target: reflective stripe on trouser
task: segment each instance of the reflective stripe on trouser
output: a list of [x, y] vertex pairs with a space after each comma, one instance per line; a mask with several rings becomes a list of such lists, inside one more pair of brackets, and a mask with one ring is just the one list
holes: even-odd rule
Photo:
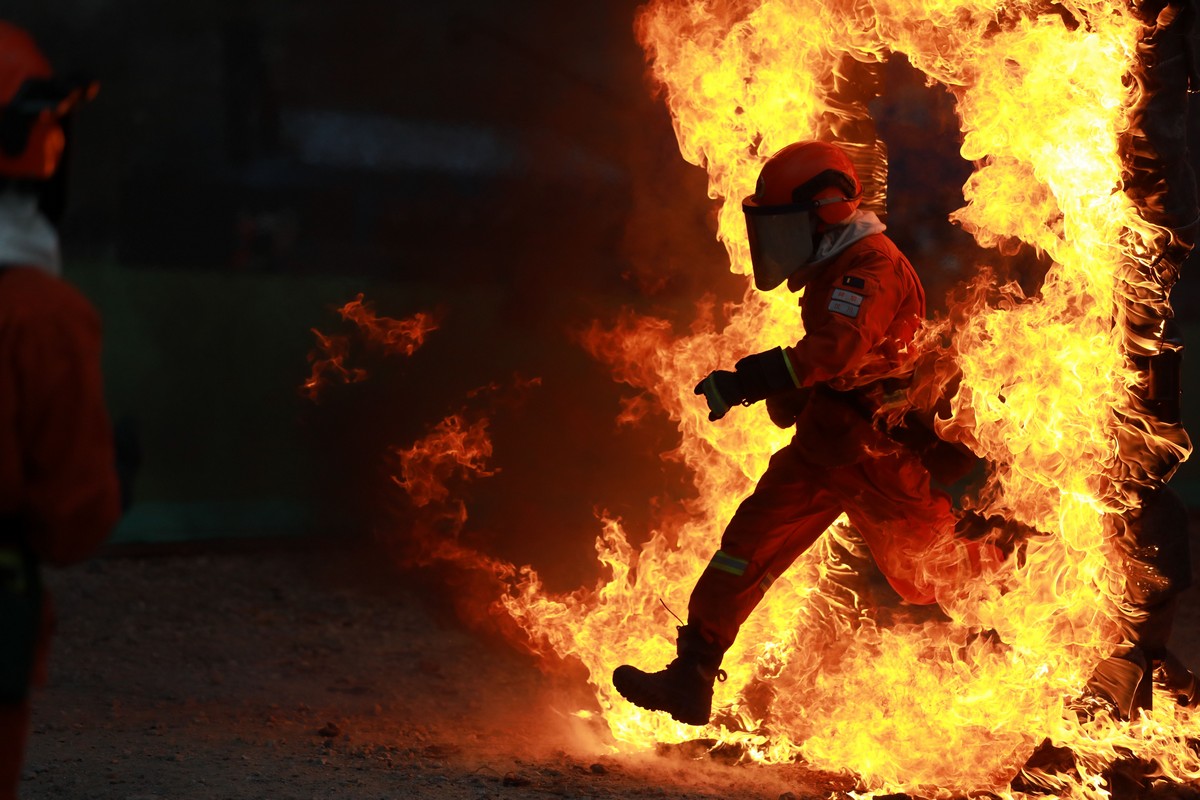
[[708, 638], [728, 649], [736, 637], [737, 631], [761, 599], [773, 580], [784, 572], [845, 511], [866, 542], [882, 572], [903, 599], [916, 603], [933, 603], [933, 591], [920, 573], [921, 557], [935, 540], [952, 532], [954, 519], [947, 497], [930, 486], [928, 473], [916, 458], [904, 452], [836, 468], [814, 467], [801, 460], [789, 445], [775, 454], [752, 494], [743, 501], [726, 527], [719, 550], [696, 584], [689, 603], [689, 625], [697, 625]]
[[728, 573], [737, 577], [740, 577], [744, 575], [749, 564], [747, 560], [738, 558], [720, 549], [712, 558], [707, 568]]

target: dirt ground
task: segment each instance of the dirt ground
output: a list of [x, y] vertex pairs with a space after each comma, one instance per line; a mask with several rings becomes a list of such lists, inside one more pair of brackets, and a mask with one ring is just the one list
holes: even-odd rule
[[564, 680], [538, 672], [532, 658], [463, 630], [428, 585], [399, 582], [395, 573], [373, 569], [366, 558], [318, 547], [211, 554], [112, 556], [48, 575], [61, 620], [52, 658], [51, 684], [37, 696], [22, 798], [111, 798], [115, 800], [258, 798], [277, 800], [408, 798], [523, 800], [527, 798], [778, 798], [785, 793], [822, 796], [854, 785], [844, 778], [814, 774], [801, 768], [746, 769], [678, 753], [616, 758], [602, 755], [594, 734], [564, 712], [580, 706], [565, 694]]
[[[111, 555], [48, 576], [61, 616], [50, 685], [38, 695], [22, 794], [26, 800], [260, 798], [275, 800], [434, 798], [441, 800], [523, 800], [535, 798], [730, 798], [785, 800], [838, 796], [854, 789], [852, 778], [811, 772], [800, 765], [773, 767], [737, 766], [681, 749], [635, 757], [604, 755], [595, 731], [563, 711], [578, 707], [562, 679], [539, 672], [530, 658], [461, 629], [431, 586], [373, 566], [361, 553], [340, 553], [327, 547], [274, 547], [249, 551]], [[1200, 604], [1192, 590], [1177, 625], [1176, 645], [1191, 664], [1200, 663]], [[1174, 788], [1164, 797], [1200, 796], [1196, 791]]]

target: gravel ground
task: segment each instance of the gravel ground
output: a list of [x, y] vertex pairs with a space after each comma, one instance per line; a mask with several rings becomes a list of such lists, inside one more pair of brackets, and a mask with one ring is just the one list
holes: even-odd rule
[[61, 618], [52, 658], [52, 684], [38, 695], [22, 796], [26, 799], [105, 798], [132, 800], [203, 798], [410, 798], [523, 800], [527, 798], [779, 798], [784, 792], [820, 796], [853, 786], [844, 778], [814, 774], [799, 767], [749, 769], [673, 753], [634, 758], [601, 756], [580, 723], [554, 709], [579, 708], [566, 694], [566, 679], [540, 673], [528, 657], [464, 631], [424, 586], [372, 571], [369, 561], [310, 548], [292, 551], [105, 558], [49, 575]]
[[[814, 773], [798, 765], [766, 768], [731, 765], [679, 749], [638, 757], [600, 755], [592, 732], [558, 710], [579, 707], [567, 689], [578, 682], [537, 671], [531, 659], [459, 627], [432, 587], [382, 570], [364, 556], [309, 547], [241, 552], [107, 557], [48, 576], [60, 611], [60, 629], [53, 653], [51, 685], [38, 695], [23, 791], [25, 799], [110, 798], [125, 800], [225, 798], [317, 799], [410, 798], [524, 800], [528, 798], [768, 798], [772, 800], [843, 796], [854, 784], [846, 777]], [[1177, 649], [1194, 664], [1200, 662], [1200, 611], [1192, 590], [1176, 628]], [[1164, 796], [1200, 796], [1174, 789]]]

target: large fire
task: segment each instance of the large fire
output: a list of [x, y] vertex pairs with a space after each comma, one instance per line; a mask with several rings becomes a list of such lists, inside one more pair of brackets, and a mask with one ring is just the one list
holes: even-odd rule
[[[1123, 345], [1121, 287], [1139, 260], [1161, 248], [1164, 234], [1147, 223], [1124, 192], [1119, 143], [1141, 98], [1130, 80], [1144, 26], [1122, 3], [1077, 3], [1053, 12], [1039, 4], [800, 0], [701, 2], [659, 1], [641, 10], [636, 27], [671, 109], [682, 154], [708, 170], [710, 196], [721, 201], [718, 231], [736, 273], [750, 273], [739, 200], [752, 191], [762, 159], [793, 140], [850, 137], [867, 114], [862, 97], [847, 96], [840, 76], [849, 60], [870, 66], [897, 52], [954, 94], [964, 134], [961, 155], [977, 164], [956, 219], [985, 247], [1024, 241], [1054, 263], [1037, 298], [1024, 298], [1014, 286], [970, 293], [952, 315], [958, 327], [927, 333], [948, 336], [963, 379], [944, 430], [993, 464], [979, 510], [1019, 520], [1049, 535], [1029, 543], [1024, 561], [1008, 561], [1002, 574], [960, 593], [947, 611], [953, 621], [880, 627], [853, 600], [821, 589], [840, 566], [836, 528], [773, 587], [725, 662], [732, 679], [719, 689], [725, 723], [703, 735], [744, 744], [763, 761], [803, 758], [816, 767], [853, 770], [870, 789], [933, 794], [1002, 789], [1044, 736], [1079, 753], [1082, 794], [1121, 748], [1157, 760], [1167, 775], [1200, 776], [1200, 761], [1182, 742], [1195, 723], [1166, 699], [1138, 724], [1081, 727], [1063, 716], [1063, 705], [1116, 642], [1123, 577], [1110, 566], [1112, 520], [1133, 504], [1116, 428], [1136, 379]], [[695, 379], [744, 355], [798, 339], [800, 326], [794, 297], [748, 292], [726, 327], [676, 339], [653, 320], [633, 320], [593, 340], [593, 347], [618, 367], [618, 377], [652, 393], [680, 426], [680, 454], [694, 470], [699, 491], [690, 524], [659, 532], [636, 554], [611, 522], [597, 545], [613, 576], [593, 591], [566, 598], [545, 597], [534, 580], [504, 604], [547, 648], [588, 665], [606, 721], [616, 740], [633, 746], [697, 737], [697, 731], [635, 708], [614, 695], [608, 675], [618, 662], [654, 666], [670, 660], [672, 623], [658, 599], [680, 609], [736, 504], [786, 437], [756, 409], [710, 425], [689, 390]], [[766, 709], [743, 698], [754, 681], [770, 681], [775, 692]], [[867, 164], [882, 145], [856, 137]], [[994, 630], [1002, 646], [977, 633]], [[1149, 447], [1177, 447], [1164, 438]]]
[[[637, 15], [636, 32], [664, 89], [683, 156], [708, 171], [710, 196], [720, 202], [718, 234], [738, 275], [750, 272], [740, 200], [752, 191], [762, 160], [789, 142], [813, 138], [847, 141], [882, 197], [884, 147], [869, 132], [866, 95], [847, 87], [850, 71], [869, 72], [892, 54], [900, 54], [954, 96], [963, 134], [961, 155], [976, 165], [954, 219], [984, 247], [1009, 251], [1015, 242], [1034, 249], [1052, 265], [1039, 292], [1027, 298], [1015, 284], [997, 285], [985, 270], [944, 319], [921, 333], [922, 347], [939, 356], [925, 389], [962, 374], [940, 432], [988, 461], [988, 481], [972, 502], [983, 516], [998, 515], [1040, 532], [986, 581], [956, 588], [942, 618], [909, 616], [885, 625], [847, 584], [846, 553], [862, 549], [842, 519], [772, 587], [723, 663], [730, 679], [717, 687], [715, 723], [702, 731], [641, 710], [616, 695], [609, 676], [621, 662], [658, 669], [674, 655], [675, 622], [666, 608], [685, 609], [691, 587], [715, 550], [724, 524], [790, 432], [774, 428], [761, 408], [739, 409], [714, 425], [691, 388], [699, 378], [750, 353], [797, 341], [803, 331], [794, 295], [748, 291], [719, 331], [710, 321], [679, 337], [662, 321], [630, 315], [587, 336], [591, 352], [612, 365], [616, 379], [645, 391], [677, 423], [682, 438], [676, 455], [694, 471], [697, 493], [685, 522], [665, 525], [635, 550], [617, 521], [605, 520], [596, 547], [607, 576], [597, 585], [561, 597], [544, 591], [536, 574], [480, 557], [472, 565], [503, 571], [510, 589], [498, 602], [546, 657], [578, 660], [587, 668], [599, 711], [616, 750], [701, 738], [737, 745], [762, 763], [802, 759], [816, 768], [854, 772], [865, 791], [942, 796], [1008, 791], [1009, 782], [1043, 738], [1075, 751], [1078, 773], [1060, 787], [1059, 796], [1103, 796], [1102, 772], [1121, 755], [1153, 760], [1167, 779], [1200, 779], [1200, 757], [1187, 743], [1200, 735], [1200, 721], [1166, 697], [1155, 697], [1154, 709], [1127, 723], [1101, 718], [1083, 725], [1063, 707], [1119, 641], [1125, 576], [1115, 567], [1111, 541], [1154, 461], [1186, 457], [1187, 439], [1146, 418], [1131, 398], [1140, 379], [1131, 362], [1125, 325], [1130, 286], [1169, 239], [1125, 193], [1121, 144], [1143, 99], [1135, 74], [1145, 25], [1123, 1], [1097, 0], [1059, 4], [957, 0], [654, 0]], [[455, 421], [434, 430], [419, 452], [441, 452], [432, 441], [449, 432], [480, 449], [454, 462], [485, 476], [490, 448], [485, 429]], [[453, 559], [472, 566], [470, 551], [454, 547]]]

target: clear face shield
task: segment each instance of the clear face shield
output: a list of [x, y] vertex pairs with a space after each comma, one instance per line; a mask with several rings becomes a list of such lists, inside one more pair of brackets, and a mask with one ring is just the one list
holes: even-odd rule
[[807, 265], [814, 251], [814, 202], [776, 206], [759, 206], [751, 195], [742, 202], [746, 220], [750, 252], [756, 289], [769, 292]]

